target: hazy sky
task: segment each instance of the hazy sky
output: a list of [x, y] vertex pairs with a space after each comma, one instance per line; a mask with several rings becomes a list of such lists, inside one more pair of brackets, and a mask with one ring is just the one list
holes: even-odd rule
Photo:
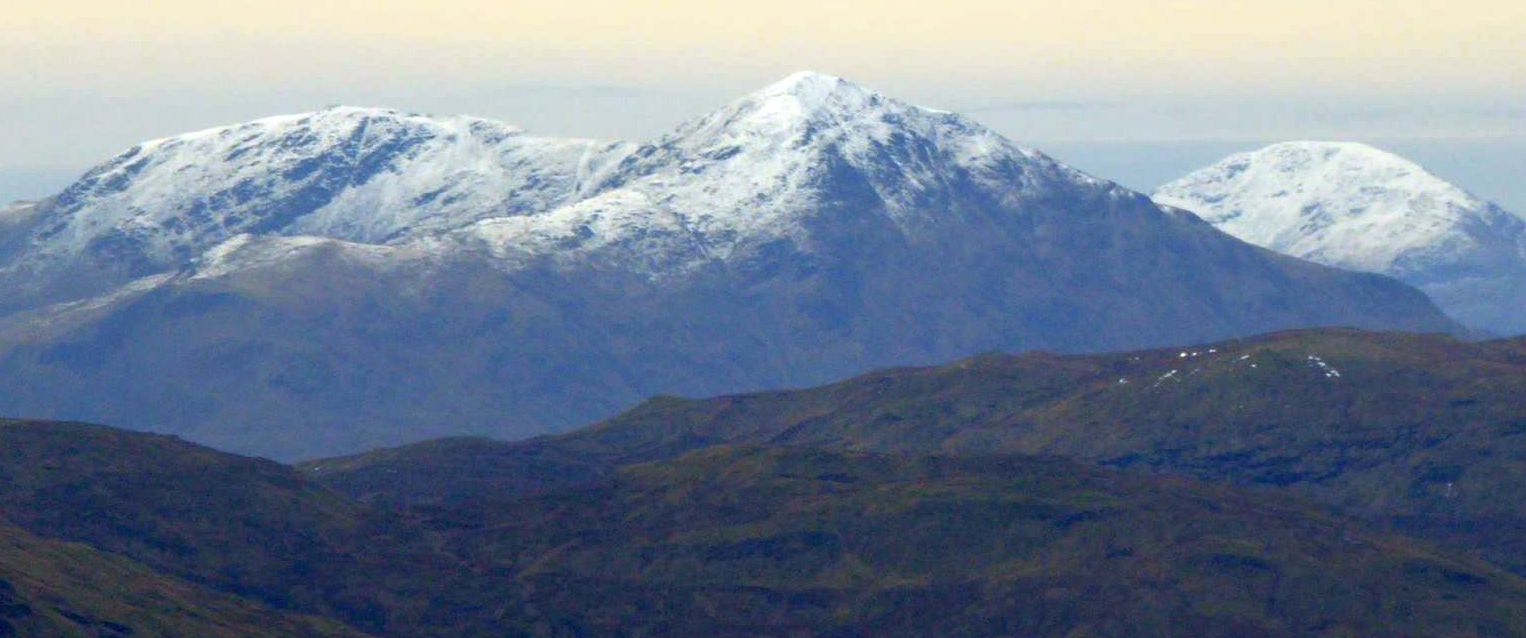
[[[380, 105], [443, 113], [464, 112], [503, 119], [546, 133], [643, 139], [799, 68], [835, 73], [918, 103], [960, 110], [1028, 144], [1092, 148], [1101, 143], [1217, 144], [1299, 138], [1394, 140], [1398, 143], [1519, 144], [1526, 149], [1526, 3], [1519, 0], [1107, 0], [1033, 1], [769, 0], [762, 2], [557, 0], [453, 1], [0, 0], [0, 170], [78, 169], [146, 138], [337, 103]], [[1490, 164], [1480, 181], [1526, 182], [1502, 177], [1523, 168]]]

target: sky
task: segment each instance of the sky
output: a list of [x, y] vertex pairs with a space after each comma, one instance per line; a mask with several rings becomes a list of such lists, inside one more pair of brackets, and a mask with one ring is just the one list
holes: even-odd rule
[[749, 2], [619, 0], [247, 1], [199, 0], [0, 0], [0, 198], [42, 196], [85, 168], [141, 140], [276, 114], [349, 104], [487, 116], [548, 134], [643, 140], [799, 69], [834, 73], [912, 102], [963, 112], [1018, 140], [1135, 187], [1146, 188], [1233, 151], [1286, 139], [1355, 139], [1406, 152], [1446, 177], [1519, 210], [1526, 210], [1526, 4], [1517, 0], [1103, 0], [1037, 1], [776, 0]]

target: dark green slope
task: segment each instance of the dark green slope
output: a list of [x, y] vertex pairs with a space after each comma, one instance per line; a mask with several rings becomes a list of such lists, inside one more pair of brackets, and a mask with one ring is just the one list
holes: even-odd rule
[[361, 501], [394, 504], [437, 504], [479, 500], [485, 497], [529, 495], [570, 486], [587, 484], [609, 474], [617, 466], [605, 455], [566, 449], [558, 441], [536, 440], [511, 444], [484, 438], [459, 437], [433, 440], [398, 448], [383, 449], [356, 456], [320, 460], [299, 464], [297, 468], [310, 477], [328, 484]]
[[463, 596], [478, 595], [474, 574], [452, 557], [439, 553], [410, 522], [346, 498], [277, 463], [222, 453], [173, 438], [75, 423], [0, 421], [0, 518], [39, 536], [80, 542], [168, 574], [281, 609], [324, 615], [374, 633], [419, 632], [434, 625]]
[[883, 371], [821, 388], [695, 400], [659, 398], [607, 422], [564, 436], [521, 443], [459, 442], [472, 457], [495, 462], [462, 464], [437, 448], [409, 448], [321, 463], [323, 480], [353, 494], [404, 502], [448, 501], [464, 482], [474, 490], [521, 491], [532, 460], [540, 481], [575, 483], [594, 473], [715, 444], [811, 445], [844, 450], [925, 453], [1037, 453], [1285, 490], [1409, 531], [1487, 551], [1490, 557], [1517, 570], [1526, 570], [1526, 502], [1515, 496], [1526, 492], [1526, 339], [1470, 343], [1443, 336], [1312, 329], [1197, 347], [1095, 356], [991, 355], [942, 367]]
[[1129, 475], [1061, 460], [1026, 457], [900, 457], [791, 448], [717, 448], [656, 464], [635, 466], [594, 488], [441, 514], [433, 523], [452, 528], [454, 551], [516, 574], [513, 592], [523, 630], [552, 635], [1111, 636], [1506, 636], [1526, 633], [1526, 581], [1482, 562], [1444, 557], [1423, 543], [1365, 532], [1361, 526], [1281, 498], [1250, 498], [1227, 487]]
[[0, 522], [0, 636], [99, 637], [156, 636], [170, 638], [358, 637], [362, 634], [335, 621], [285, 613], [153, 571], [140, 564], [81, 545], [39, 538]]
[[[541, 495], [524, 498], [481, 475], [447, 504], [386, 512], [340, 496], [282, 465], [210, 451], [175, 439], [75, 424], [7, 422], [0, 426], [0, 512], [34, 536], [85, 542], [67, 547], [112, 555], [102, 563], [240, 596], [283, 610], [313, 612], [385, 636], [829, 635], [1106, 636], [1526, 636], [1526, 581], [1480, 560], [1442, 551], [1279, 496], [1046, 458], [979, 455], [928, 457], [828, 451], [801, 447], [718, 447], [612, 471], [581, 464], [591, 457], [556, 456], [543, 447], [529, 457], [600, 472], [571, 488], [531, 485]], [[70, 583], [68, 567], [32, 561], [14, 586], [35, 609], [36, 581]], [[484, 448], [480, 441], [457, 440], [428, 447], [439, 461]], [[238, 627], [238, 609], [210, 608], [201, 618]]]

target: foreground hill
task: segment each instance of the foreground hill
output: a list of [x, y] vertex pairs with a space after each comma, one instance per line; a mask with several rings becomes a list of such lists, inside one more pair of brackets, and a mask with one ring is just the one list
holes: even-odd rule
[[40, 538], [0, 522], [0, 636], [99, 637], [158, 636], [168, 638], [359, 637], [363, 635], [334, 620], [278, 612], [245, 599], [159, 573], [133, 561], [83, 545]]
[[124, 557], [160, 573], [205, 585], [267, 606], [336, 618], [372, 633], [387, 633], [397, 626], [418, 627], [433, 605], [450, 597], [406, 592], [401, 583], [436, 582], [442, 592], [460, 588], [468, 572], [419, 542], [414, 528], [314, 484], [291, 469], [269, 461], [229, 455], [172, 438], [82, 424], [26, 421], [0, 421], [0, 518], [37, 536], [85, 543], [96, 550]]
[[821, 383], [882, 366], [933, 363], [993, 350], [1098, 351], [1200, 341], [1295, 327], [1329, 325], [1437, 331], [1455, 328], [1420, 292], [1385, 277], [1325, 268], [1242, 243], [1188, 214], [1061, 164], [958, 115], [910, 105], [838, 78], [803, 72], [742, 98], [647, 144], [546, 140], [486, 121], [346, 108], [262, 121], [145, 143], [106, 163], [53, 199], [7, 211], [0, 223], [0, 286], [15, 291], [0, 322], [0, 413], [99, 421], [180, 434], [217, 447], [284, 459], [336, 454], [454, 434], [524, 437], [604, 418], [659, 392], [698, 395]]
[[1526, 220], [1439, 178], [1407, 159], [1359, 143], [1289, 142], [1235, 155], [1164, 186], [1155, 193], [1155, 201], [1193, 211], [1220, 229], [1246, 241], [1304, 259], [1349, 269], [1388, 274], [1423, 289], [1450, 315], [1471, 326], [1504, 335], [1526, 333], [1526, 225]]
[[[10, 422], [0, 427], [3, 516], [39, 538], [26, 551], [72, 539], [71, 552], [109, 552], [94, 566], [101, 574], [129, 560], [157, 569], [135, 568], [133, 587], [149, 587], [167, 574], [284, 609], [321, 613], [384, 636], [878, 635], [1057, 636], [1526, 636], [1526, 581], [1484, 562], [1394, 535], [1289, 499], [1047, 458], [1002, 455], [916, 456], [834, 452], [805, 448], [716, 447], [615, 471], [583, 486], [524, 497], [489, 491], [444, 506], [383, 511], [338, 496], [275, 464], [219, 453], [166, 438], [73, 424]], [[41, 559], [12, 565], [0, 543], [0, 577], [15, 582], [22, 606], [36, 602], [34, 582], [69, 582], [68, 566]], [[170, 618], [231, 624], [244, 607], [205, 608], [205, 617], [162, 606]], [[116, 594], [112, 580], [79, 581], [75, 600]]]
[[480, 491], [532, 491], [582, 482], [623, 465], [657, 459], [716, 444], [806, 445], [833, 449], [918, 454], [1020, 453], [1060, 455], [1115, 467], [1136, 468], [1287, 491], [1414, 533], [1481, 549], [1512, 569], [1526, 570], [1526, 506], [1508, 495], [1526, 490], [1526, 340], [1468, 343], [1450, 337], [1327, 330], [1291, 332], [1197, 347], [1092, 356], [989, 355], [942, 367], [889, 370], [814, 389], [733, 396], [705, 400], [657, 399], [612, 420], [564, 436], [514, 443], [473, 440], [446, 441], [305, 465], [312, 474], [359, 497], [406, 503], [445, 502]]

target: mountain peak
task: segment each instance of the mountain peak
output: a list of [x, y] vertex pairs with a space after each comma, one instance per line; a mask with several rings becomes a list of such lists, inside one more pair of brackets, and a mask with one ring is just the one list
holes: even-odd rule
[[1361, 142], [1330, 140], [1292, 140], [1270, 144], [1259, 151], [1262, 152], [1317, 151], [1327, 153], [1364, 153], [1376, 155], [1384, 155], [1399, 159], [1403, 159], [1389, 152]]
[[1396, 176], [1412, 175], [1439, 181], [1413, 161], [1385, 150], [1358, 142], [1330, 141], [1289, 141], [1270, 145], [1264, 148], [1235, 156], [1246, 161], [1258, 162], [1284, 171], [1302, 170], [1337, 164], [1346, 166], [1348, 171], [1359, 171], [1363, 172], [1386, 171]]
[[726, 143], [743, 138], [772, 138], [782, 140], [810, 136], [812, 132], [828, 128], [842, 128], [849, 125], [882, 122], [888, 119], [905, 120], [913, 113], [934, 113], [887, 97], [875, 91], [839, 77], [803, 70], [734, 101], [718, 111], [694, 121], [676, 132], [676, 138], [724, 139]]
[[[644, 218], [709, 238], [705, 256], [731, 255], [737, 246], [759, 246], [784, 237], [808, 247], [824, 225], [872, 220], [907, 237], [921, 237], [937, 228], [958, 226], [955, 220], [987, 214], [992, 208], [974, 193], [1000, 193], [1012, 200], [1075, 188], [1099, 192], [1112, 187], [1014, 143], [979, 124], [952, 113], [918, 107], [833, 75], [807, 71], [793, 74], [688, 123], [637, 153], [601, 186], [602, 196], [558, 213], [582, 219], [610, 202], [643, 202]], [[612, 189], [629, 190], [617, 197]]]
[[345, 115], [380, 116], [398, 116], [406, 113], [398, 109], [387, 107], [376, 107], [340, 104], [329, 104], [315, 113], [329, 113]]
[[[1274, 144], [1257, 150], [1236, 154], [1158, 189], [1156, 200], [1193, 211], [1225, 230], [1248, 241], [1306, 258], [1360, 270], [1389, 272], [1406, 251], [1431, 243], [1472, 219], [1495, 216], [1491, 206], [1403, 157], [1365, 144], [1351, 142], [1299, 141]], [[1344, 238], [1340, 243], [1311, 245], [1311, 237], [1340, 233]]]
[[813, 71], [801, 71], [792, 74], [754, 93], [754, 97], [763, 99], [781, 97], [793, 98], [805, 104], [823, 104], [835, 99], [850, 97], [860, 98], [879, 95], [873, 91], [837, 76]]
[[1526, 222], [1446, 181], [1406, 158], [1361, 143], [1302, 141], [1282, 143], [1235, 155], [1159, 188], [1155, 201], [1195, 212], [1220, 229], [1250, 243], [1326, 265], [1391, 275], [1417, 286], [1432, 296], [1445, 310], [1469, 324], [1509, 335], [1526, 329], [1517, 309], [1526, 289]]

